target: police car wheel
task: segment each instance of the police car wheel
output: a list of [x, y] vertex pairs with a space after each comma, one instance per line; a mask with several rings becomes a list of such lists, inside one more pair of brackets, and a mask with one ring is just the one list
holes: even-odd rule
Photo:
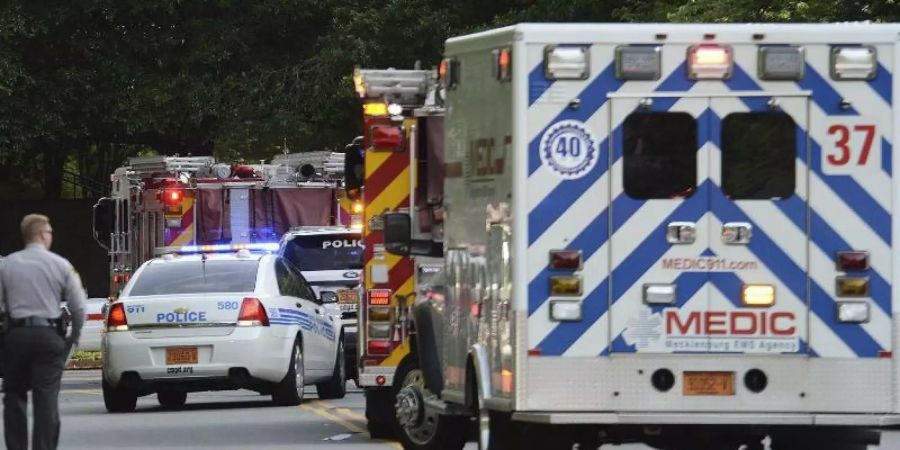
[[183, 391], [159, 391], [157, 394], [157, 398], [160, 405], [168, 409], [177, 409], [182, 407], [186, 404], [187, 393]]
[[132, 412], [136, 409], [137, 394], [129, 390], [118, 388], [114, 388], [103, 376], [102, 383], [102, 389], [105, 406], [108, 412], [113, 413]]
[[283, 380], [274, 386], [272, 395], [274, 403], [280, 406], [296, 406], [301, 403], [303, 396], [303, 391], [305, 383], [304, 372], [304, 363], [302, 345], [302, 340], [298, 337], [295, 341], [288, 371]]
[[319, 399], [339, 399], [345, 397], [346, 393], [346, 370], [343, 341], [343, 335], [342, 335], [338, 342], [338, 348], [336, 358], [335, 366], [332, 377], [326, 383], [320, 383], [316, 385], [317, 392]]

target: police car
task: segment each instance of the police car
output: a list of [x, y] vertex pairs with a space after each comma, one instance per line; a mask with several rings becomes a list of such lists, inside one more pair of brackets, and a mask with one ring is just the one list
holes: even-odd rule
[[102, 347], [104, 365], [102, 386], [106, 409], [111, 412], [133, 412], [138, 397], [155, 393], [163, 407], [176, 408], [184, 405], [188, 392], [218, 390], [251, 389], [271, 396], [277, 405], [297, 405], [303, 400], [303, 386], [315, 384], [320, 398], [342, 398], [345, 394], [345, 373], [342, 320], [334, 292], [324, 291], [317, 295], [295, 266], [280, 256], [255, 250], [276, 250], [277, 246], [246, 244], [234, 246], [190, 246], [148, 261], [137, 270], [118, 301], [109, 307]]

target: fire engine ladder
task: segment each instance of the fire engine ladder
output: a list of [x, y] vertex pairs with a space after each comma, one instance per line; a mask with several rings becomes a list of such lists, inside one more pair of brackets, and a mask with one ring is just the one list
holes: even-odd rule
[[363, 99], [381, 100], [390, 103], [395, 103], [405, 106], [418, 106], [424, 104], [426, 95], [434, 81], [433, 72], [425, 70], [367, 69], [356, 68], [354, 72], [354, 82], [357, 93]]
[[210, 156], [190, 156], [186, 157], [174, 156], [147, 156], [145, 157], [133, 157], [128, 159], [129, 173], [143, 177], [152, 176], [157, 174], [172, 173], [195, 173], [205, 168], [211, 167], [215, 162], [214, 158]]

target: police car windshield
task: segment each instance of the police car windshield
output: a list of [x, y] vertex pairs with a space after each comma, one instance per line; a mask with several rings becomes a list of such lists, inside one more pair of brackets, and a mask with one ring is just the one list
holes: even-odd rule
[[188, 261], [152, 263], [146, 267], [134, 280], [128, 296], [213, 293], [254, 292], [256, 283], [257, 271], [259, 262], [254, 260], [208, 260], [204, 262], [197, 260]]
[[344, 234], [342, 235], [314, 235], [298, 236], [287, 242], [283, 250], [283, 256], [291, 262], [301, 271], [344, 270], [351, 269], [361, 269], [363, 265], [363, 248], [360, 236], [356, 234]]

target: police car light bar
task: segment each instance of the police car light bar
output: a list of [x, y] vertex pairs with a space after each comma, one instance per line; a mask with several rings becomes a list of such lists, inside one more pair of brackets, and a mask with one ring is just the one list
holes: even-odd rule
[[173, 254], [187, 254], [210, 253], [226, 253], [235, 252], [243, 250], [250, 251], [257, 251], [274, 252], [279, 249], [279, 243], [247, 243], [245, 244], [223, 244], [201, 245], [192, 245], [176, 247], [162, 247], [156, 249], [156, 255]]

